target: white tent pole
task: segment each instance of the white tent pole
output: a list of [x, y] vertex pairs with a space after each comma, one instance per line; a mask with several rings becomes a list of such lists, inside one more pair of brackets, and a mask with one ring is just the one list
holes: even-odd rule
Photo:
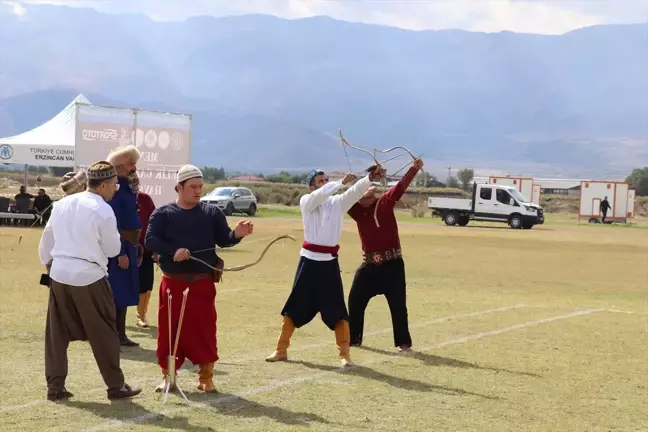
[[77, 171], [79, 169], [79, 165], [77, 161], [77, 154], [78, 150], [77, 146], [77, 142], [79, 138], [78, 124], [79, 114], [80, 103], [79, 102], [75, 102], [75, 107], [74, 134], [74, 153], [75, 157], [74, 158], [73, 171]]
[[24, 166], [24, 185], [27, 190], [28, 187], [28, 166], [26, 163]]

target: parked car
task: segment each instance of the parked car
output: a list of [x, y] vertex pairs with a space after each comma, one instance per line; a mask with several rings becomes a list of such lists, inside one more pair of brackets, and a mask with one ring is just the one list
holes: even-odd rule
[[253, 216], [257, 210], [257, 199], [250, 189], [243, 187], [217, 187], [206, 195], [201, 198], [201, 201], [216, 205], [223, 211], [225, 215], [229, 216], [236, 212], [241, 212]]

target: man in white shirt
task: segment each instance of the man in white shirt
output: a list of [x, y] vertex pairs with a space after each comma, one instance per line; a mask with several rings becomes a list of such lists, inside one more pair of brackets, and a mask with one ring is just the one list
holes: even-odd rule
[[73, 395], [64, 388], [68, 370], [67, 350], [69, 342], [81, 340], [89, 342], [107, 388], [108, 399], [132, 397], [140, 393], [141, 389], [131, 387], [125, 383], [123, 373], [120, 367], [120, 342], [116, 327], [116, 313], [111, 288], [107, 281], [107, 259], [120, 253], [121, 243], [114, 214], [108, 203], [117, 189], [117, 175], [114, 166], [103, 160], [90, 166], [87, 172], [87, 191], [70, 194], [54, 204], [51, 216], [42, 235], [39, 247], [40, 261], [47, 266], [50, 277], [50, 292], [47, 316], [45, 342], [45, 372], [48, 390], [47, 399], [53, 401], [69, 399]]
[[350, 347], [349, 318], [344, 298], [340, 267], [338, 262], [339, 240], [342, 232], [344, 216], [349, 210], [367, 191], [371, 186], [373, 181], [382, 178], [386, 171], [378, 165], [372, 173], [358, 181], [345, 192], [338, 195], [333, 194], [357, 178], [352, 174], [347, 174], [341, 181], [329, 182], [323, 171], [316, 170], [311, 171], [307, 179], [311, 193], [301, 197], [300, 204], [304, 229], [304, 240], [291, 293], [281, 313], [283, 317], [282, 329], [275, 352], [265, 359], [270, 362], [283, 361], [287, 360], [287, 350], [294, 330], [308, 324], [319, 312], [323, 321], [329, 329], [334, 330], [342, 366], [351, 366]]

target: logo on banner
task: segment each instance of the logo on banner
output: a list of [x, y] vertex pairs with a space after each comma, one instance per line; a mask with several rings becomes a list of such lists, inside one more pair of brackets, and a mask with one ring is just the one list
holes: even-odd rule
[[113, 129], [94, 130], [84, 129], [82, 132], [83, 139], [87, 141], [96, 141], [96, 140], [108, 142], [117, 140], [119, 136], [117, 130]]
[[129, 132], [129, 129], [125, 127], [124, 126], [121, 130], [121, 136], [119, 139], [119, 144], [122, 146], [128, 145], [132, 143], [132, 132]]
[[138, 148], [143, 144], [144, 140], [144, 133], [142, 129], [138, 128], [134, 131], [134, 139], [136, 147], [138, 147]]
[[158, 136], [158, 145], [160, 149], [165, 150], [168, 146], [170, 142], [170, 136], [167, 130], [162, 130]]
[[6, 144], [2, 144], [4, 145], [0, 145], [0, 159], [5, 160], [6, 160], [10, 159], [13, 155], [13, 150], [11, 146]]
[[144, 141], [145, 145], [149, 148], [154, 148], [157, 142], [157, 135], [155, 131], [153, 130], [148, 130], [144, 136]]
[[183, 137], [181, 133], [177, 132], [176, 132], [172, 135], [171, 140], [171, 145], [173, 149], [177, 151], [181, 149], [183, 147], [184, 143]]

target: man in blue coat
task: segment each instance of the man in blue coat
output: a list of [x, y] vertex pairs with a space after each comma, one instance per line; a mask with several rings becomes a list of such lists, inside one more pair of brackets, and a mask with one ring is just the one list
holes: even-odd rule
[[129, 339], [126, 335], [125, 329], [127, 310], [127, 306], [137, 306], [139, 301], [138, 241], [141, 224], [137, 210], [137, 194], [131, 186], [129, 179], [136, 171], [136, 165], [140, 157], [140, 152], [134, 145], [119, 147], [109, 154], [107, 160], [115, 166], [118, 176], [118, 189], [113, 198], [108, 204], [112, 207], [117, 221], [117, 227], [120, 233], [121, 241], [121, 249], [118, 256], [110, 259], [108, 265], [108, 279], [113, 292], [116, 311], [116, 324], [122, 346], [138, 346], [139, 344]]

